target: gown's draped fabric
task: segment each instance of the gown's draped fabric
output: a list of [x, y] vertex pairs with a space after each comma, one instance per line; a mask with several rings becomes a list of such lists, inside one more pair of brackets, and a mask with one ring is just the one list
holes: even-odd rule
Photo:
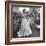
[[19, 32], [17, 32], [18, 36], [18, 37], [27, 36], [31, 35], [32, 33], [32, 31], [29, 25], [30, 23], [31, 22], [27, 20], [25, 16], [23, 19], [22, 17], [22, 21], [21, 26]]

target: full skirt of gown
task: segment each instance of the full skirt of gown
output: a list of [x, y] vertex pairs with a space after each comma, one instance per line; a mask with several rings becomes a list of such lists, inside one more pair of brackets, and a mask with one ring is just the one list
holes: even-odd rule
[[23, 18], [22, 21], [20, 29], [17, 33], [18, 35], [18, 37], [27, 36], [31, 35], [32, 33], [32, 31], [29, 25], [30, 21], [29, 23], [26, 18]]

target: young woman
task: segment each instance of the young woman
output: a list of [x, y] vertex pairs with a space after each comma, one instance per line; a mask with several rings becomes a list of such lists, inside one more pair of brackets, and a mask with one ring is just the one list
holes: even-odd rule
[[32, 18], [31, 14], [27, 14], [26, 10], [24, 8], [23, 13], [21, 16], [23, 16], [20, 18], [22, 18], [20, 30], [17, 32], [18, 36], [19, 37], [23, 37], [28, 36], [32, 34], [32, 31], [30, 27], [30, 24], [34, 23], [33, 16]]

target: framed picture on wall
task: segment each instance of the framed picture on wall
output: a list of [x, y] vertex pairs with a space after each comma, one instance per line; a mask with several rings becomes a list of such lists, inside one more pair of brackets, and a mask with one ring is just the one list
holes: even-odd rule
[[6, 28], [5, 37], [5, 44], [9, 44], [7, 45], [12, 44], [21, 44], [32, 43], [36, 43], [45, 42], [45, 3], [43, 2], [31, 2], [17, 1], [6, 1], [5, 4], [6, 8], [5, 6], [5, 14], [6, 12], [5, 19], [5, 30]]

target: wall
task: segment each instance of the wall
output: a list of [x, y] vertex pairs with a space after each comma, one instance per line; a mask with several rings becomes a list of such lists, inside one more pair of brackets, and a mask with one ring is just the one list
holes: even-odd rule
[[[5, 46], [4, 44], [5, 44], [5, 40], [4, 39], [5, 39], [5, 12], [4, 11], [5, 11], [5, 5], [4, 4], [5, 4], [5, 0], [0, 0], [0, 46]], [[16, 45], [16, 46], [45, 46], [46, 45], [46, 43], [22, 44], [21, 45], [18, 44], [18, 45]], [[45, 2], [46, 3], [46, 0], [17, 0], [17, 1], [33, 1], [33, 2]], [[46, 19], [46, 16], [45, 16], [45, 19]], [[14, 1], [16, 1], [14, 0]], [[45, 11], [46, 11], [46, 10]], [[46, 21], [46, 20], [45, 21]], [[12, 46], [13, 46], [13, 45]], [[15, 46], [15, 45], [14, 45]]]

